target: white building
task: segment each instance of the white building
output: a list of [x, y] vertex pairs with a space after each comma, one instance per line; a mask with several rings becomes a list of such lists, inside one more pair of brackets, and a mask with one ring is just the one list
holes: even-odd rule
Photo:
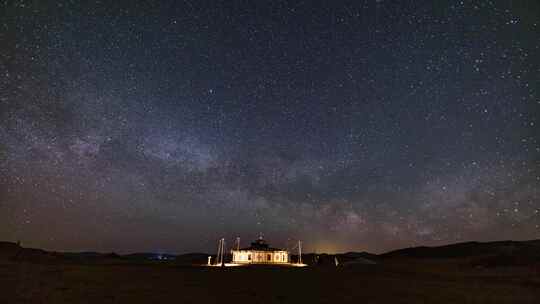
[[288, 251], [280, 249], [272, 248], [260, 237], [259, 239], [254, 242], [252, 242], [250, 247], [234, 250], [232, 250], [232, 263], [241, 264], [289, 264], [289, 255]]

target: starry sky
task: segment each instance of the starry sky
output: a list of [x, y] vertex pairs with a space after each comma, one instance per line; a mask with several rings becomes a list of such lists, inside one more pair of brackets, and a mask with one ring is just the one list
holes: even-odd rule
[[146, 251], [179, 253], [198, 251], [213, 252], [222, 236], [230, 246], [237, 235], [245, 245], [261, 233], [274, 247], [290, 248], [301, 238], [306, 251], [329, 252], [361, 251], [382, 252], [400, 247], [508, 239], [520, 240], [540, 238], [540, 3], [534, 0], [510, 1], [184, 1], [3, 1], [0, 5], [0, 240], [19, 241], [25, 246], [67, 251], [89, 250], [125, 252]]

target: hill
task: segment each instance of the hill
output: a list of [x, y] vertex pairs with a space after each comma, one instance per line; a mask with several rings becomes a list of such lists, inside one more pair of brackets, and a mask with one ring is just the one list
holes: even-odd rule
[[[303, 255], [303, 262], [313, 266], [335, 266], [336, 259], [340, 265], [374, 264], [397, 259], [464, 259], [474, 265], [489, 266], [506, 266], [517, 265], [540, 264], [540, 240], [532, 240], [528, 241], [465, 242], [433, 247], [420, 246], [401, 249], [378, 255], [365, 252], [349, 252], [341, 254], [317, 254], [309, 253]], [[37, 263], [92, 263], [97, 262], [120, 263], [134, 263], [146, 261], [170, 261], [181, 265], [196, 264], [206, 264], [208, 253], [190, 253], [177, 255], [154, 253], [136, 253], [124, 255], [113, 253], [83, 252], [50, 252], [39, 249], [25, 248], [16, 243], [6, 242], [0, 242], [0, 260], [21, 261]], [[290, 259], [295, 263], [299, 258], [293, 254]]]
[[413, 247], [391, 251], [378, 256], [385, 258], [398, 257], [435, 258], [449, 258], [468, 257], [495, 254], [518, 255], [528, 256], [532, 255], [535, 256], [540, 254], [540, 240], [531, 240], [529, 241], [507, 241], [485, 242], [466, 242], [433, 247], [419, 246], [421, 247]]
[[466, 242], [434, 247], [428, 247], [424, 246], [401, 249], [378, 255], [383, 259], [411, 258], [434, 259], [465, 259], [474, 266], [515, 266], [536, 264], [540, 264], [540, 240], [532, 240], [528, 241], [506, 241], [484, 242]]

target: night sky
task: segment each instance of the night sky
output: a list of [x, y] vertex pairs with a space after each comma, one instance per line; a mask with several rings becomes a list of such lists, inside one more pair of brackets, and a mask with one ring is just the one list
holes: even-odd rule
[[183, 1], [143, 2], [97, 1], [86, 5], [73, 1], [3, 1], [0, 5], [0, 240], [21, 241], [23, 246], [66, 251], [87, 250], [125, 252], [146, 251], [179, 253], [197, 251], [215, 252], [218, 238], [224, 237], [230, 246], [237, 235], [245, 246], [261, 233], [274, 247], [291, 247], [301, 238], [307, 251], [328, 252], [360, 251], [381, 252], [406, 246], [437, 245], [471, 240], [540, 239], [540, 2], [536, 1], [365, 1], [330, 1]]

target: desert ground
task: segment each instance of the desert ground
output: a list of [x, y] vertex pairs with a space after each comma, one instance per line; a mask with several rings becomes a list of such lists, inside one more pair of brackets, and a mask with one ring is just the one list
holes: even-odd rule
[[[401, 256], [378, 259], [376, 264], [356, 264], [335, 266], [331, 263], [314, 264], [305, 268], [282, 267], [203, 267], [180, 261], [137, 261], [114, 256], [106, 256], [93, 259], [80, 259], [51, 257], [45, 258], [31, 254], [24, 258], [5, 258], [0, 261], [0, 303], [540, 303], [540, 273], [537, 266], [525, 265], [507, 265], [494, 267], [472, 263], [470, 258], [424, 258]], [[306, 256], [305, 259], [312, 261], [315, 256]], [[333, 260], [332, 256], [326, 256], [327, 260]]]

